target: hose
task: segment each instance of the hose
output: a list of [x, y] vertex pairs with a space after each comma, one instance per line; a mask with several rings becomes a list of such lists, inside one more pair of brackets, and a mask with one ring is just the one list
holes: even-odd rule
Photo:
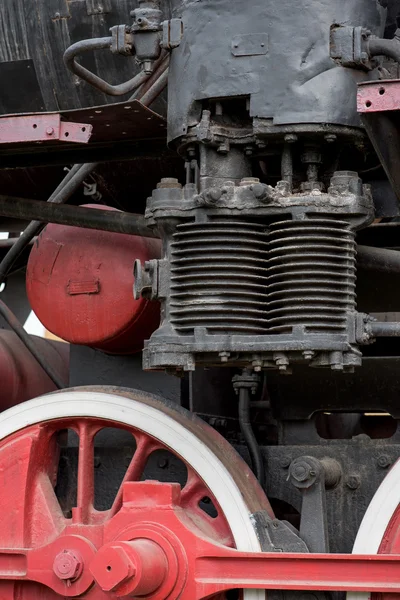
[[400, 41], [396, 38], [390, 40], [371, 37], [368, 42], [368, 52], [371, 57], [378, 56], [385, 56], [391, 58], [400, 64]]
[[52, 366], [47, 363], [45, 358], [42, 354], [29, 334], [24, 329], [22, 325], [14, 314], [4, 302], [0, 299], [0, 314], [5, 320], [37, 361], [48, 376], [51, 379], [58, 389], [62, 389], [66, 387], [66, 385], [60, 378]]
[[[80, 186], [85, 179], [93, 170], [98, 163], [75, 164], [47, 201], [48, 203], [59, 204], [65, 203]], [[39, 234], [45, 225], [40, 221], [35, 220], [28, 225], [22, 234], [8, 252], [0, 263], [0, 284], [2, 283], [13, 265], [34, 237]]]
[[261, 486], [264, 487], [265, 483], [265, 475], [262, 457], [260, 448], [254, 434], [250, 418], [250, 389], [241, 387], [239, 389], [239, 406], [238, 408], [240, 428], [250, 455], [253, 470]]

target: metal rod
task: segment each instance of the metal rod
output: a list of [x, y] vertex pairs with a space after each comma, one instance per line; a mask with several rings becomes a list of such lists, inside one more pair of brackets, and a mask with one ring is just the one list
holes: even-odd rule
[[26, 332], [18, 319], [7, 305], [0, 299], [0, 314], [5, 320], [31, 353], [45, 372], [57, 387], [57, 388], [62, 389], [66, 387], [66, 385], [60, 378], [58, 374], [51, 365], [48, 364], [45, 358], [35, 343], [32, 337]]
[[113, 212], [90, 208], [56, 204], [39, 201], [15, 198], [11, 199], [7, 196], [0, 196], [0, 215], [23, 219], [32, 219], [45, 223], [53, 223], [70, 226], [148, 237], [158, 237], [158, 234], [147, 227], [145, 218], [141, 215], [125, 212]]
[[390, 273], [400, 273], [400, 251], [382, 248], [378, 248], [359, 245], [357, 248], [357, 253], [358, 267], [367, 270]]
[[[65, 203], [80, 186], [85, 178], [93, 171], [97, 163], [88, 163], [83, 165], [75, 165], [68, 173], [50, 197], [47, 203], [56, 204]], [[34, 237], [39, 234], [43, 227], [43, 220], [36, 219], [30, 223], [0, 263], [0, 283], [2, 283], [15, 262]], [[15, 203], [16, 199], [9, 199], [11, 203]]]
[[369, 324], [373, 337], [400, 337], [400, 322], [373, 322]]

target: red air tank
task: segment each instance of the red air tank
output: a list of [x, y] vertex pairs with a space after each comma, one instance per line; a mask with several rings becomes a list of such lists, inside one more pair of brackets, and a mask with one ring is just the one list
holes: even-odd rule
[[[135, 259], [139, 258], [142, 262], [160, 257], [160, 240], [115, 233], [49, 224], [45, 228], [32, 249], [27, 268], [27, 292], [32, 308], [45, 327], [55, 335], [71, 343], [90, 346], [113, 354], [126, 354], [141, 351], [144, 342], [159, 325], [159, 304], [144, 299], [133, 300], [133, 268]], [[116, 210], [102, 205], [86, 205], [90, 207], [108, 210]]]
[[[14, 332], [6, 330], [0, 330], [0, 379], [1, 383], [0, 394], [0, 411], [4, 410], [30, 399], [56, 390], [56, 387], [27, 348]], [[62, 380], [68, 385], [69, 373], [69, 345], [64, 343], [40, 338], [35, 336], [31, 336], [47, 363], [52, 366]]]

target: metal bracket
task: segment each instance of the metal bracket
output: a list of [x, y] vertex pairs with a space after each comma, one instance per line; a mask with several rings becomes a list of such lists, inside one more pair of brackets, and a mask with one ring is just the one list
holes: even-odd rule
[[170, 50], [179, 46], [181, 42], [183, 35], [183, 23], [181, 19], [170, 19], [172, 20], [162, 22], [162, 36], [161, 47], [164, 49]]
[[352, 68], [361, 68], [370, 71], [373, 67], [368, 54], [367, 42], [370, 32], [362, 27], [356, 27], [335, 25], [331, 27], [330, 42], [330, 56], [342, 66]]
[[302, 503], [300, 530], [300, 536], [306, 543], [311, 552], [329, 552], [329, 543], [326, 506], [326, 488], [334, 488], [341, 479], [341, 468], [338, 462], [330, 458], [319, 460], [310, 456], [303, 456], [293, 461], [289, 468], [289, 478], [294, 486], [300, 490], [303, 498]]
[[5, 116], [0, 117], [0, 144], [52, 141], [56, 141], [72, 143], [88, 143], [91, 137], [93, 128], [90, 124], [67, 122], [61, 121], [61, 114], [39, 114], [35, 115]]

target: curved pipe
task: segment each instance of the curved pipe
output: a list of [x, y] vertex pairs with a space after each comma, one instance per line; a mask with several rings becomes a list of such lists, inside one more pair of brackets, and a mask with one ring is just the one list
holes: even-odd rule
[[112, 43], [112, 37], [105, 37], [103, 38], [97, 38], [79, 41], [71, 46], [65, 51], [63, 59], [66, 66], [71, 72], [94, 87], [106, 94], [113, 96], [122, 96], [133, 91], [145, 83], [149, 76], [149, 73], [141, 72], [129, 81], [115, 86], [108, 83], [75, 61], [77, 56], [85, 52], [101, 49], [109, 49]]
[[395, 38], [390, 40], [378, 38], [370, 38], [368, 42], [368, 52], [370, 57], [379, 56], [385, 56], [391, 58], [400, 64], [400, 42]]

